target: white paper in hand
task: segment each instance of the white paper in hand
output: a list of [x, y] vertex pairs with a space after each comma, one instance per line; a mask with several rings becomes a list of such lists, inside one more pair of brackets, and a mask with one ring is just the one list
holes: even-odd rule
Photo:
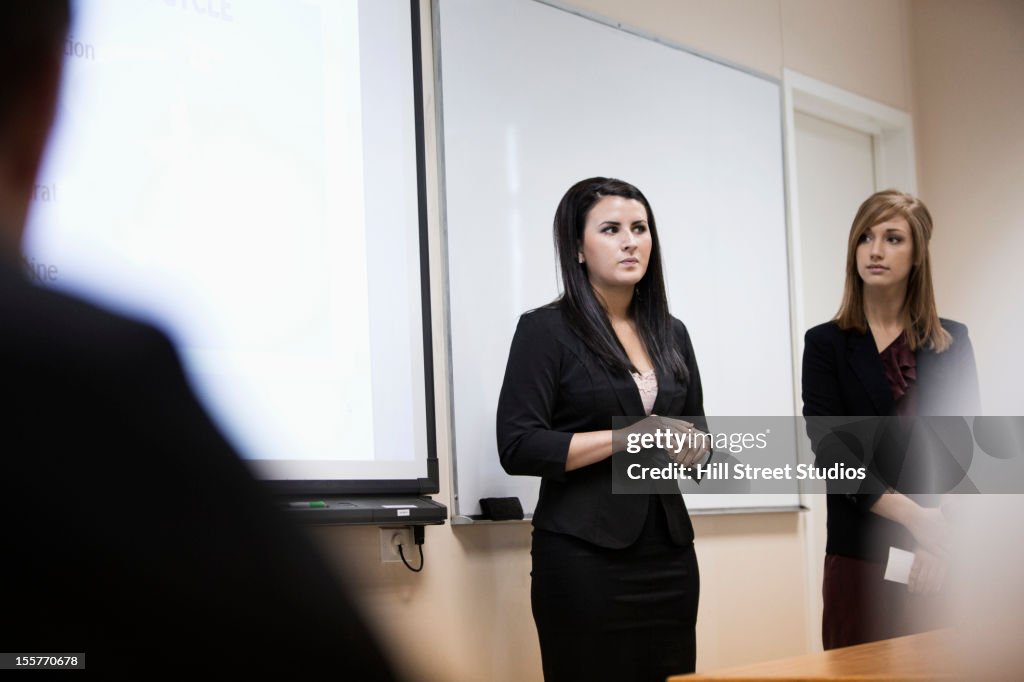
[[915, 558], [913, 553], [905, 550], [894, 547], [890, 547], [888, 560], [886, 570], [884, 576], [885, 580], [906, 584], [909, 582], [910, 572]]

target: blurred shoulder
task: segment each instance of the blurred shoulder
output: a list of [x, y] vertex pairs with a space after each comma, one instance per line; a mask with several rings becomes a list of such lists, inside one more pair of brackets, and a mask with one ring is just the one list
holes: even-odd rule
[[167, 336], [154, 326], [113, 313], [74, 296], [39, 287], [20, 279], [6, 281], [0, 291], [0, 317], [6, 321], [0, 334], [0, 346], [6, 359], [21, 364], [40, 362], [66, 366], [70, 370], [83, 369], [94, 373], [131, 365], [140, 360], [150, 363], [157, 358], [176, 363], [174, 348]]

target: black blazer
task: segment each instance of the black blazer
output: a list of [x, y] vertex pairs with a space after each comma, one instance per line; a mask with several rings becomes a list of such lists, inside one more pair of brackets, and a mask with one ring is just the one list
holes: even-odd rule
[[[803, 413], [805, 417], [852, 416], [893, 416], [895, 405], [876, 344], [870, 331], [841, 330], [834, 321], [809, 329], [805, 336], [802, 377]], [[875, 452], [860, 453], [811, 419], [808, 428], [818, 464], [827, 466], [835, 462], [856, 466], [868, 461], [868, 476], [859, 495], [829, 495], [827, 552], [876, 561], [886, 561], [889, 545], [913, 549], [913, 541], [907, 529], [868, 511], [887, 487], [900, 488], [893, 472], [901, 470], [906, 443], [890, 433], [875, 443]], [[950, 320], [941, 320], [942, 325], [953, 337], [952, 345], [942, 354], [924, 348], [916, 351], [917, 376], [916, 387], [917, 411], [920, 416], [973, 416], [981, 411], [974, 355], [966, 326]]]
[[[535, 527], [574, 536], [607, 548], [623, 548], [633, 543], [640, 535], [651, 499], [646, 495], [612, 493], [612, 458], [569, 472], [564, 469], [573, 433], [611, 429], [613, 416], [643, 416], [644, 410], [637, 386], [628, 372], [610, 369], [569, 329], [560, 309], [552, 305], [522, 314], [513, 340], [497, 410], [497, 442], [502, 465], [508, 474], [542, 476], [540, 494], [533, 518]], [[662, 367], [656, 368], [659, 390], [652, 412], [664, 416], [704, 416], [700, 375], [691, 342], [683, 322], [672, 319], [676, 342], [690, 374], [687, 383], [680, 383]], [[681, 494], [659, 495], [674, 542], [688, 545], [693, 539], [693, 530]]]
[[156, 329], [106, 312], [74, 298], [32, 286], [12, 268], [0, 264], [0, 389], [4, 427], [0, 439], [0, 604], [0, 642], [7, 652], [86, 652], [88, 669], [139, 672], [145, 665], [161, 668], [195, 667], [197, 656], [217, 669], [259, 671], [328, 666], [350, 679], [394, 679], [393, 672], [350, 598], [305, 534], [284, 517], [204, 412], [189, 386], [170, 342]]

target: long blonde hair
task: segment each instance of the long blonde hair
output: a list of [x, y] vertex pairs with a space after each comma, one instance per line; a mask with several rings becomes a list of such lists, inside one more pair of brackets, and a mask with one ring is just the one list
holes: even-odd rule
[[953, 338], [941, 325], [936, 308], [928, 246], [932, 234], [933, 224], [929, 211], [921, 200], [909, 194], [893, 189], [888, 189], [874, 193], [861, 204], [853, 221], [849, 235], [844, 293], [841, 305], [834, 319], [842, 330], [853, 329], [865, 334], [868, 326], [864, 308], [864, 284], [857, 267], [856, 252], [862, 236], [872, 227], [898, 216], [906, 220], [911, 232], [913, 248], [913, 258], [902, 314], [907, 343], [911, 349], [928, 348], [938, 352], [948, 350]]

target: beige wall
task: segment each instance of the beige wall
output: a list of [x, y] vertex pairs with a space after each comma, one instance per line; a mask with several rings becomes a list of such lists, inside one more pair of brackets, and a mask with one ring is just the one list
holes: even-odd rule
[[932, 251], [940, 314], [968, 323], [976, 352], [985, 413], [1024, 415], [1024, 391], [1019, 384], [1024, 376], [1017, 348], [1024, 333], [1024, 170], [1024, 3], [1019, 0], [987, 0], [967, 3], [954, 0], [915, 0], [912, 6], [915, 108], [920, 193], [936, 220]]
[[783, 52], [784, 66], [854, 93], [902, 110], [911, 109], [910, 68], [908, 50], [908, 4], [900, 0], [782, 0]]
[[728, 61], [780, 78], [784, 67], [897, 108], [909, 110], [911, 106], [908, 44], [909, 4], [905, 0], [631, 0], [576, 0], [569, 4]]
[[[1019, 212], [1013, 204], [1024, 184], [1019, 111], [1023, 111], [1020, 2], [971, 2], [985, 7], [965, 19], [962, 2], [885, 0], [575, 0], [576, 7], [626, 23], [669, 40], [780, 78], [786, 67], [897, 108], [917, 111], [919, 161], [922, 191], [945, 225], [956, 226], [955, 235], [936, 248], [940, 294], [950, 315], [971, 321], [976, 343], [1000, 347], [990, 332], [1000, 320], [985, 325], [976, 312], [985, 292], [998, 291], [985, 267], [997, 261], [1001, 267], [1020, 254]], [[352, 573], [352, 582], [386, 634], [386, 640], [419, 679], [520, 681], [540, 679], [539, 652], [529, 606], [530, 528], [526, 524], [427, 528], [426, 570], [416, 575], [400, 565], [379, 563], [377, 528], [322, 528], [314, 533], [332, 555]], [[816, 647], [818, 624], [809, 607], [809, 594], [818, 588], [807, 572], [808, 523], [797, 513], [694, 518], [702, 584], [698, 631], [698, 670], [802, 653]], [[446, 424], [439, 424], [442, 501], [448, 501], [451, 481]], [[431, 181], [432, 216], [436, 227], [436, 182]], [[445, 410], [446, 386], [439, 382], [439, 409]], [[999, 277], [1012, 278], [1020, 291], [1020, 276], [1003, 269]], [[1004, 106], [1007, 89], [1013, 90], [1013, 106]], [[974, 69], [985, 67], [987, 77], [977, 81]], [[437, 375], [444, 376], [443, 354], [438, 356]], [[1006, 254], [1003, 247], [1012, 243], [1018, 251]], [[443, 340], [438, 321], [434, 339]], [[435, 291], [435, 311], [442, 303]]]

